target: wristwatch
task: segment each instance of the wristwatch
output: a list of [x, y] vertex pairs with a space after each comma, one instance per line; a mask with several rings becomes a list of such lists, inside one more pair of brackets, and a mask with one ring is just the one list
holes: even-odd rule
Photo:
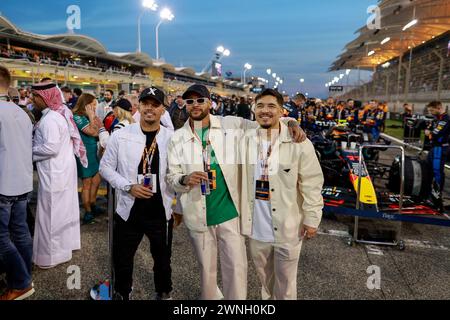
[[188, 176], [186, 175], [185, 175], [181, 177], [179, 181], [179, 182], [182, 186], [186, 186], [185, 182], [184, 184], [185, 178]]
[[131, 189], [132, 189], [132, 185], [128, 185], [124, 187], [124, 191], [128, 193], [130, 193]]

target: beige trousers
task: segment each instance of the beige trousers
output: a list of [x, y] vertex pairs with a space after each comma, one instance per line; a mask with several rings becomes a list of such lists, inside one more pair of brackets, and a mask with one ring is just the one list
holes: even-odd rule
[[[227, 300], [246, 300], [247, 296], [247, 257], [244, 237], [240, 234], [239, 217], [216, 226], [208, 228], [208, 231], [203, 233], [190, 231], [189, 234], [200, 266], [201, 286], [201, 300], [219, 300], [224, 298]], [[221, 271], [223, 286], [223, 295], [218, 287], [217, 283], [218, 253], [220, 257]]]
[[262, 300], [297, 300], [297, 274], [302, 242], [277, 244], [273, 243], [266, 243], [250, 239], [250, 250], [254, 264], [256, 268], [258, 276], [262, 284]]

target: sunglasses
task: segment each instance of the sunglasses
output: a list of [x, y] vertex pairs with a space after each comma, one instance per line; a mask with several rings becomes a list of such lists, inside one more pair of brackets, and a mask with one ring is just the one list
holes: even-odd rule
[[197, 99], [189, 99], [185, 100], [186, 105], [194, 105], [196, 103], [200, 105], [204, 104], [209, 100], [206, 98], [201, 98]]

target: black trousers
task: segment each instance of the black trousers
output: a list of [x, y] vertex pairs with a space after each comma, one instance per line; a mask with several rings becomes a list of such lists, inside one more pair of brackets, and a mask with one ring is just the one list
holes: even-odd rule
[[145, 234], [150, 242], [150, 249], [154, 262], [154, 279], [156, 294], [169, 293], [173, 290], [171, 276], [171, 254], [173, 231], [173, 218], [170, 222], [152, 219], [148, 212], [139, 212], [133, 209], [129, 219], [126, 223], [117, 213], [114, 218], [113, 253], [113, 259], [115, 279], [114, 289], [125, 298], [131, 293], [133, 282], [134, 256]]

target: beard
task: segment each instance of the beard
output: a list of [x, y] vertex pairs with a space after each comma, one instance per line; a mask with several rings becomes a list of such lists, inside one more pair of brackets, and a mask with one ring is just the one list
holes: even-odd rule
[[198, 116], [193, 116], [192, 111], [189, 115], [192, 120], [197, 121], [201, 121], [205, 119], [209, 114], [209, 110], [203, 112]]
[[146, 119], [143, 120], [145, 124], [151, 126], [155, 124], [156, 123], [158, 122], [154, 120], [144, 120]]

